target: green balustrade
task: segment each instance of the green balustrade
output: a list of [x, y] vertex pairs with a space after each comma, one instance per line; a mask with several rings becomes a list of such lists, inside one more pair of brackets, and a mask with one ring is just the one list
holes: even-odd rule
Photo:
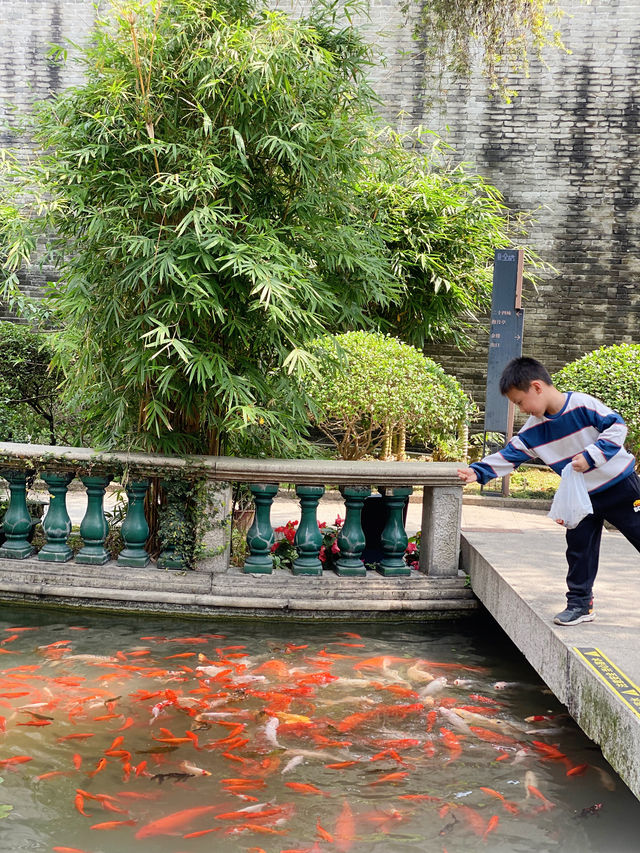
[[318, 526], [317, 513], [319, 501], [325, 491], [324, 486], [311, 486], [297, 485], [296, 494], [300, 500], [301, 512], [300, 522], [296, 532], [294, 543], [299, 556], [293, 561], [293, 574], [298, 575], [312, 575], [316, 576], [322, 574], [322, 563], [319, 558], [319, 554], [323, 540], [322, 534]]
[[86, 489], [87, 495], [87, 508], [80, 526], [80, 534], [83, 540], [84, 544], [75, 557], [77, 563], [92, 565], [103, 565], [110, 560], [110, 555], [104, 546], [109, 529], [104, 510], [104, 500], [105, 490], [113, 478], [113, 474], [102, 476], [81, 476], [80, 478]]
[[127, 514], [121, 528], [121, 533], [125, 546], [118, 557], [117, 564], [121, 566], [142, 568], [148, 565], [150, 557], [144, 547], [149, 534], [149, 527], [145, 515], [144, 506], [145, 496], [150, 482], [145, 479], [130, 482], [127, 486], [126, 491], [128, 499], [128, 505]]
[[9, 482], [10, 500], [3, 522], [3, 531], [6, 538], [0, 550], [0, 557], [8, 559], [21, 560], [30, 556], [36, 552], [29, 540], [32, 531], [33, 521], [28, 510], [26, 500], [26, 473], [9, 469], [1, 472], [3, 477]]
[[376, 569], [385, 577], [410, 575], [411, 571], [405, 562], [404, 557], [408, 541], [403, 518], [404, 510], [408, 499], [413, 491], [413, 487], [400, 487], [384, 488], [379, 489], [383, 497], [387, 511], [387, 520], [381, 536], [381, 541], [383, 552], [383, 557]]
[[346, 508], [344, 525], [337, 538], [337, 543], [341, 553], [336, 563], [336, 573], [341, 576], [366, 576], [366, 568], [361, 558], [366, 542], [362, 526], [362, 511], [365, 499], [371, 495], [371, 489], [366, 486], [344, 486], [339, 489], [344, 499]]
[[243, 569], [244, 573], [271, 573], [273, 568], [273, 558], [271, 554], [271, 547], [274, 542], [274, 533], [270, 519], [271, 506], [278, 490], [278, 484], [250, 484], [250, 488], [255, 506], [255, 514], [253, 523], [248, 532], [246, 539], [250, 554], [246, 559]]
[[50, 495], [50, 501], [48, 510], [42, 524], [46, 537], [46, 544], [39, 550], [38, 557], [39, 561], [54, 562], [66, 562], [72, 559], [73, 552], [66, 542], [72, 527], [66, 505], [66, 497], [69, 483], [74, 479], [75, 474], [71, 472], [52, 472], [48, 471], [41, 473], [41, 478], [47, 485]]

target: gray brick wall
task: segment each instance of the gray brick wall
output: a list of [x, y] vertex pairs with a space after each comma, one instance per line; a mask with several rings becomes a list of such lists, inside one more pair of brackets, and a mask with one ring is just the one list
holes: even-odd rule
[[[533, 247], [556, 268], [534, 289], [525, 286], [525, 350], [555, 369], [598, 346], [624, 341], [640, 341], [640, 156], [640, 0], [594, 0], [589, 4], [566, 0], [567, 15], [561, 25], [570, 54], [548, 51], [547, 68], [533, 61], [529, 78], [512, 80], [520, 95], [510, 106], [489, 97], [482, 76], [476, 72], [467, 85], [448, 84], [444, 104], [433, 110], [426, 108], [420, 45], [412, 39], [412, 26], [398, 10], [396, 0], [370, 0], [368, 22], [364, 22], [378, 58], [371, 70], [371, 81], [382, 99], [385, 118], [404, 129], [419, 123], [442, 132], [454, 149], [453, 158], [467, 163], [501, 189], [512, 208], [533, 210], [537, 220], [529, 235]], [[0, 105], [10, 100], [22, 106], [78, 81], [78, 65], [62, 73], [46, 61], [46, 44], [66, 37], [81, 42], [88, 36], [94, 16], [91, 0], [0, 0]], [[481, 402], [483, 394], [488, 334], [486, 318], [478, 323], [477, 342], [471, 353], [461, 354], [446, 345], [429, 349]], [[30, 149], [27, 140], [13, 140], [27, 157]], [[282, 0], [282, 9], [300, 8]]]
[[[459, 156], [501, 189], [512, 207], [533, 210], [537, 221], [530, 234], [532, 244], [557, 270], [546, 275], [536, 291], [526, 287], [524, 351], [545, 361], [552, 371], [598, 346], [624, 342], [640, 342], [640, 135], [640, 1], [612, 2], [570, 3], [562, 27], [571, 55], [547, 53], [548, 69], [534, 62], [529, 79], [513, 81], [520, 95], [511, 105], [487, 99], [482, 80], [476, 74], [470, 85], [452, 88], [443, 108], [426, 115], [425, 122], [435, 129], [452, 128], [449, 138]], [[479, 328], [472, 359], [444, 347], [431, 350], [481, 399], [488, 332]]]

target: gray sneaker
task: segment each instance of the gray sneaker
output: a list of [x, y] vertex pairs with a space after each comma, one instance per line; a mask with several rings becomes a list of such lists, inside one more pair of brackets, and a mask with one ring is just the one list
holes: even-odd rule
[[584, 622], [589, 622], [595, 620], [595, 612], [589, 607], [567, 607], [565, 610], [555, 616], [553, 620], [555, 624], [566, 626], [575, 625]]

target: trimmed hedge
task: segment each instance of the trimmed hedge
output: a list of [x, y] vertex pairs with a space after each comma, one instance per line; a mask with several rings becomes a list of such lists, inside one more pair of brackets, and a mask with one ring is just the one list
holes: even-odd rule
[[567, 365], [553, 376], [554, 384], [562, 391], [580, 391], [598, 398], [621, 415], [627, 424], [628, 432], [626, 448], [639, 459], [640, 455], [640, 345], [632, 344], [620, 344], [600, 348]]
[[[342, 459], [356, 459], [381, 452], [383, 457], [403, 458], [405, 437], [416, 439], [437, 450], [456, 440], [462, 427], [469, 422], [473, 404], [454, 377], [449, 375], [435, 362], [413, 347], [385, 334], [355, 331], [340, 335], [328, 335], [316, 340], [312, 349], [318, 360], [318, 372], [305, 376], [305, 389], [315, 404], [310, 416], [319, 429], [330, 438]], [[453, 458], [460, 458], [457, 447]]]

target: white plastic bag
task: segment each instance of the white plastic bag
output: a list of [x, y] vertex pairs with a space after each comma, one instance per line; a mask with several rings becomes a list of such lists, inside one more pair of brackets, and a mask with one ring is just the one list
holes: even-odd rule
[[555, 520], [560, 522], [569, 529], [575, 528], [582, 519], [593, 512], [591, 501], [585, 484], [583, 473], [576, 471], [569, 462], [562, 471], [560, 485], [555, 495], [548, 515]]

